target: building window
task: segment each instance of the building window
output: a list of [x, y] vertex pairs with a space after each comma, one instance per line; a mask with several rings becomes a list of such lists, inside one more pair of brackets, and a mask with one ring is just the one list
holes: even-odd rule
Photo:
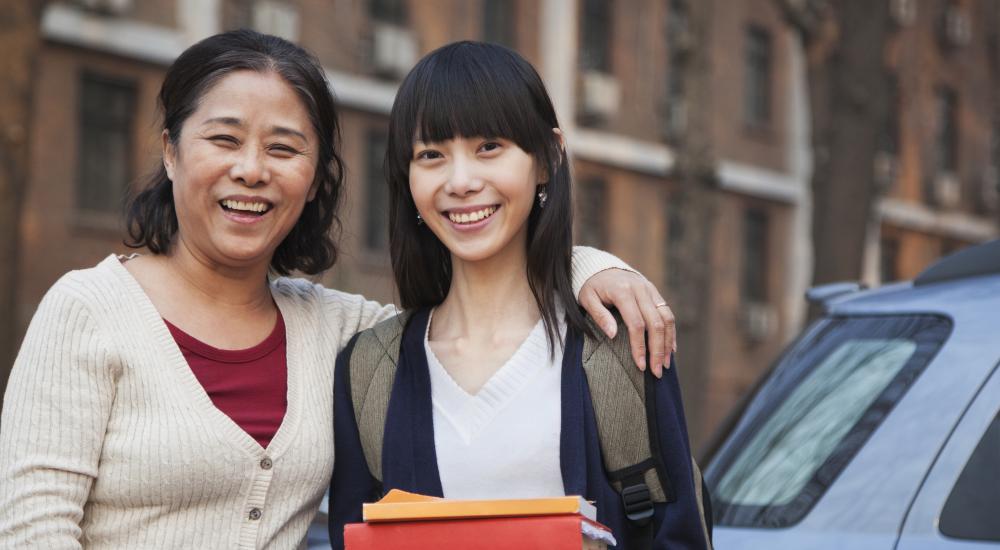
[[372, 19], [382, 22], [403, 26], [406, 24], [407, 18], [406, 6], [404, 0], [370, 0], [369, 5], [369, 13]]
[[958, 168], [958, 145], [957, 94], [952, 88], [942, 87], [937, 92], [938, 133], [936, 143], [936, 158], [939, 172], [956, 173]]
[[606, 249], [608, 240], [607, 230], [608, 207], [607, 184], [602, 178], [590, 178], [581, 181], [577, 186], [577, 210], [579, 214], [578, 237], [580, 244]]
[[748, 208], [744, 215], [743, 240], [742, 291], [744, 303], [763, 303], [767, 302], [768, 245], [769, 223], [768, 215], [764, 210], [757, 208]]
[[899, 270], [899, 260], [900, 244], [898, 239], [885, 237], [881, 239], [880, 248], [880, 279], [883, 284], [900, 279]]
[[136, 100], [136, 88], [133, 83], [85, 72], [80, 79], [79, 105], [80, 123], [76, 205], [79, 210], [98, 213], [116, 214], [120, 209], [131, 175], [132, 131]]
[[516, 16], [514, 0], [483, 0], [482, 23], [482, 36], [484, 41], [503, 45], [511, 48], [515, 47], [514, 30], [514, 23]]
[[611, 30], [612, 14], [611, 3], [607, 0], [583, 0], [580, 61], [582, 69], [607, 73], [611, 73]]
[[665, 133], [668, 140], [675, 141], [681, 137], [686, 127], [686, 105], [684, 101], [684, 83], [681, 68], [686, 51], [689, 29], [689, 16], [687, 4], [684, 0], [670, 0], [668, 6], [667, 25], [667, 44], [669, 60], [669, 66], [667, 71], [666, 94], [666, 110]]
[[750, 126], [761, 126], [766, 125], [770, 122], [771, 112], [771, 82], [772, 42], [770, 32], [763, 28], [756, 26], [751, 26], [747, 29], [746, 40], [746, 56], [744, 102], [745, 122]]
[[900, 146], [901, 130], [900, 126], [901, 122], [902, 99], [901, 94], [898, 75], [894, 74], [890, 74], [888, 80], [888, 99], [886, 123], [883, 133], [880, 146], [881, 150], [895, 157], [899, 154]]
[[370, 130], [367, 137], [367, 145], [365, 193], [365, 208], [366, 216], [365, 221], [364, 240], [365, 248], [374, 251], [382, 251], [388, 249], [388, 186], [384, 176], [383, 163], [387, 146], [387, 136], [384, 130]]

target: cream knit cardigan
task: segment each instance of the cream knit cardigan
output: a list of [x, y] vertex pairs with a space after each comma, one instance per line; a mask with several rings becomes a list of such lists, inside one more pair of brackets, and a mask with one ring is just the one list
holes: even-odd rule
[[[0, 548], [193, 548], [299, 548], [328, 485], [333, 465], [332, 375], [336, 355], [354, 334], [394, 314], [396, 309], [299, 279], [279, 278], [271, 282], [271, 293], [286, 323], [287, 409], [282, 424], [266, 450], [214, 405], [191, 371], [152, 302], [117, 257], [111, 255], [94, 268], [67, 273], [49, 290], [34, 315], [9, 379], [0, 420]], [[595, 272], [625, 265], [611, 255], [580, 247], [574, 250], [574, 291]]]

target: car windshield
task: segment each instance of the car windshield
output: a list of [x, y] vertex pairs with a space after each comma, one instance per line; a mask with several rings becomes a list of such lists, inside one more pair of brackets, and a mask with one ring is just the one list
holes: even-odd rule
[[798, 522], [807, 513], [925, 367], [951, 330], [948, 320], [931, 316], [881, 316], [877, 317], [835, 317], [820, 321], [786, 354], [750, 402], [746, 412], [713, 461], [707, 473], [713, 490], [718, 525], [781, 527]]

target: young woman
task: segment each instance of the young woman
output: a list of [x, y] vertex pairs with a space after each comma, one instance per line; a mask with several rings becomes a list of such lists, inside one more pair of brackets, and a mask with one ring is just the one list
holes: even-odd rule
[[594, 409], [582, 368], [584, 343], [598, 338], [574, 303], [570, 282], [572, 224], [571, 183], [563, 137], [542, 81], [532, 67], [514, 51], [495, 45], [461, 41], [436, 50], [421, 60], [404, 80], [392, 108], [386, 165], [390, 188], [392, 261], [402, 305], [412, 311], [404, 330], [384, 424], [379, 479], [368, 469], [359, 426], [351, 403], [352, 363], [347, 351], [339, 357], [335, 375], [335, 447], [337, 455], [332, 484], [330, 532], [335, 548], [342, 547], [343, 525], [361, 520], [361, 505], [394, 488], [452, 498], [505, 498], [579, 494], [597, 502], [598, 519], [613, 529], [621, 548], [705, 548], [709, 546], [689, 450], [675, 368], [653, 383], [656, 421], [653, 461], [661, 464], [672, 485], [674, 501], [655, 505], [650, 539], [638, 542], [619, 495], [602, 463]]
[[[342, 184], [337, 114], [323, 69], [311, 55], [285, 40], [247, 30], [212, 36], [186, 50], [168, 69], [161, 89], [163, 161], [149, 186], [133, 201], [128, 219], [133, 246], [145, 246], [150, 254], [128, 258], [111, 255], [94, 268], [68, 273], [50, 289], [36, 312], [11, 373], [0, 424], [0, 548], [293, 548], [301, 543], [327, 486], [334, 461], [331, 391], [334, 357], [354, 333], [396, 313], [395, 309], [285, 275], [295, 270], [314, 275], [332, 266], [338, 249], [332, 235]], [[623, 291], [618, 298], [652, 307], [648, 289], [637, 275], [611, 269], [603, 285], [585, 291], [595, 295], [633, 284], [643, 295]], [[608, 267], [586, 250], [580, 266]]]

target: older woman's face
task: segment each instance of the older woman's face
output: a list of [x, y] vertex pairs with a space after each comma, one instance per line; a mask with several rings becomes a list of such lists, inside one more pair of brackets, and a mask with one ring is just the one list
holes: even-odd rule
[[275, 250], [295, 225], [306, 203], [313, 198], [318, 142], [307, 112], [294, 90], [279, 76], [270, 72], [238, 71], [224, 77], [203, 95], [196, 110], [185, 120], [177, 145], [171, 144], [164, 132], [164, 162], [171, 180], [179, 227], [178, 246], [209, 265], [232, 267], [258, 267], [269, 264]]

